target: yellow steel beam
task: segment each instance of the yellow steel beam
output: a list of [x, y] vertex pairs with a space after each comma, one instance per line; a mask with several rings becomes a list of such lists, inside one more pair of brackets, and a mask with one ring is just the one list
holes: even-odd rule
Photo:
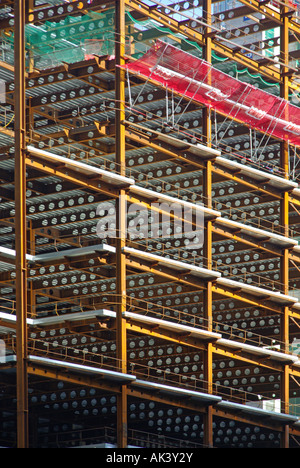
[[[192, 400], [167, 397], [163, 397], [159, 392], [155, 393], [144, 389], [142, 391], [137, 389], [132, 386], [129, 386], [129, 392], [132, 397], [144, 399], [149, 399], [149, 400], [164, 404], [169, 404], [194, 411], [201, 412], [205, 412], [205, 406], [192, 402]], [[217, 407], [213, 407], [213, 415], [218, 417], [232, 420], [246, 424], [254, 424], [260, 427], [274, 431], [283, 432], [285, 425], [273, 423], [266, 419], [243, 416], [229, 410], [225, 411]], [[296, 436], [300, 435], [300, 431], [292, 427], [289, 432]]]
[[[200, 159], [194, 155], [189, 154], [188, 150], [184, 152], [180, 152], [170, 144], [166, 145], [159, 144], [152, 140], [151, 137], [146, 135], [132, 129], [126, 131], [126, 137], [140, 144], [147, 145], [155, 150], [165, 154], [171, 158], [188, 162], [201, 169], [205, 169], [205, 161]], [[219, 163], [212, 161], [212, 166], [211, 171], [223, 177], [246, 186], [253, 190], [257, 190], [281, 200], [282, 194], [275, 189], [267, 188], [262, 184], [257, 182], [249, 177], [244, 177], [238, 176], [238, 173], [232, 173], [217, 164]]]
[[109, 392], [113, 392], [119, 394], [121, 391], [120, 385], [113, 384], [112, 382], [105, 382], [94, 377], [83, 375], [79, 376], [72, 372], [61, 369], [52, 369], [48, 366], [44, 366], [41, 364], [34, 364], [29, 362], [28, 367], [28, 373], [34, 375], [42, 377], [48, 379], [57, 380], [71, 383], [77, 385], [92, 387], [101, 390]]
[[[133, 332], [155, 337], [179, 344], [191, 347], [200, 350], [205, 351], [207, 344], [187, 335], [183, 334], [181, 336], [176, 333], [169, 332], [153, 325], [144, 323], [140, 324], [132, 319], [127, 319], [127, 330]], [[226, 357], [231, 359], [235, 359], [242, 362], [247, 363], [250, 365], [263, 367], [276, 372], [283, 372], [284, 368], [284, 365], [270, 360], [270, 359], [254, 358], [240, 349], [235, 352], [217, 344], [218, 343], [211, 342], [211, 352], [217, 355]], [[290, 374], [293, 374], [292, 369]]]
[[[67, 372], [49, 369], [38, 366], [29, 365], [28, 371], [30, 374], [49, 379], [72, 383], [78, 385], [90, 387], [118, 394], [120, 393], [120, 387], [116, 385], [107, 384], [102, 381], [99, 382], [96, 378], [90, 377], [86, 375], [80, 377]], [[140, 390], [130, 385], [128, 387], [128, 394], [134, 398], [143, 399], [148, 399], [160, 403], [174, 406], [201, 413], [205, 412], [207, 408], [203, 404], [194, 402], [189, 399], [185, 399], [168, 396], [163, 396], [162, 394], [144, 389]], [[221, 410], [218, 408], [212, 407], [213, 415], [218, 416], [218, 417], [237, 421], [246, 424], [253, 424], [253, 418], [236, 414], [229, 411]], [[284, 425], [281, 425], [271, 422], [267, 419], [257, 418], [259, 419], [255, 419], [255, 424], [260, 427], [280, 432], [284, 432]], [[299, 430], [291, 427], [289, 432], [295, 436], [299, 436], [300, 434]]]
[[[120, 394], [120, 386], [110, 383], [106, 383], [102, 380], [100, 381], [90, 376], [79, 376], [73, 373], [51, 369], [48, 367], [38, 366], [29, 364], [28, 371], [30, 374], [45, 378], [67, 382], [82, 386], [92, 387], [101, 390]], [[130, 385], [128, 387], [128, 394], [139, 399], [147, 399], [169, 405], [179, 406], [179, 407], [202, 413], [206, 411], [206, 407], [203, 404], [194, 402], [189, 399], [178, 399], [178, 397], [164, 396], [162, 394], [144, 389], [140, 390]], [[233, 419], [246, 424], [253, 423], [253, 418], [239, 415], [228, 410], [221, 410], [216, 407], [212, 407], [213, 415], [223, 418]], [[280, 425], [276, 423], [273, 423], [268, 419], [259, 418], [254, 421], [257, 426], [272, 430], [275, 430], [284, 433], [285, 429], [285, 425]], [[300, 434], [299, 429], [292, 427], [289, 428], [289, 433], [299, 437]]]
[[281, 307], [276, 305], [271, 302], [267, 300], [262, 300], [248, 294], [245, 294], [240, 291], [235, 291], [227, 289], [216, 284], [213, 284], [212, 288], [214, 293], [233, 299], [244, 302], [251, 305], [255, 307], [261, 307], [265, 309], [270, 310], [274, 312], [281, 313]]
[[45, 161], [42, 162], [37, 158], [31, 155], [29, 157], [27, 154], [26, 161], [26, 165], [51, 175], [54, 175], [75, 184], [87, 189], [91, 189], [95, 191], [102, 192], [109, 195], [113, 198], [118, 198], [119, 192], [117, 189], [102, 181], [99, 181], [99, 177], [91, 178], [84, 176], [77, 172], [65, 167], [52, 165]]
[[[152, 263], [148, 265], [144, 262], [127, 258], [127, 264], [133, 268], [135, 268], [165, 277], [169, 280], [183, 283], [192, 286], [199, 287], [199, 289], [205, 289], [206, 285], [206, 281], [202, 281], [189, 274], [188, 269], [188, 263], [187, 266], [187, 270], [181, 274], [177, 272], [177, 273], [168, 268], [158, 267]], [[273, 303], [267, 299], [263, 299], [243, 293], [239, 290], [230, 290], [230, 289], [212, 282], [212, 293], [213, 293], [243, 302], [255, 307], [263, 308], [267, 310], [271, 310], [272, 312], [281, 313], [281, 307]]]
[[[283, 255], [281, 249], [274, 246], [270, 244], [266, 241], [262, 242], [255, 242], [255, 240], [249, 236], [238, 234], [240, 233], [230, 231], [230, 229], [226, 230], [226, 226], [218, 227], [213, 223], [212, 228], [214, 233], [219, 235], [247, 245], [251, 248], [257, 249], [258, 248], [275, 256], [281, 257]], [[300, 257], [297, 256], [297, 261], [300, 261]], [[290, 254], [291, 257], [295, 258], [291, 252]], [[267, 231], [266, 236], [267, 238]]]

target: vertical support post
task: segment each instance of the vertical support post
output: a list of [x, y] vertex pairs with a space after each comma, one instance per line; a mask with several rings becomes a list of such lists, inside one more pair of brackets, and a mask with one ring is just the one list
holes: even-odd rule
[[[288, 80], [288, 59], [289, 37], [289, 30], [288, 7], [281, 5], [281, 19], [282, 23], [280, 31], [280, 57], [283, 64], [281, 68], [281, 79], [280, 94], [285, 100], [289, 99], [288, 95], [289, 91]], [[281, 377], [281, 411], [285, 413], [289, 413], [289, 366], [285, 364]], [[289, 343], [289, 307], [283, 307], [280, 321], [282, 350], [284, 352], [288, 351]], [[283, 231], [283, 235], [289, 237], [289, 200], [288, 193], [284, 192], [280, 202], [280, 221]], [[281, 275], [282, 292], [288, 295], [289, 283], [289, 253], [287, 248], [282, 253], [280, 269]], [[280, 149], [280, 163], [285, 175], [285, 179], [289, 177], [289, 150], [287, 141], [282, 141]], [[289, 426], [285, 425], [283, 433], [281, 435], [281, 448], [289, 448]]]
[[[280, 383], [281, 411], [288, 414], [289, 412], [289, 381], [290, 377], [289, 366], [286, 364], [281, 375], [281, 379]], [[280, 321], [280, 334], [282, 346], [282, 352], [289, 352], [289, 307], [282, 307], [282, 311]], [[284, 294], [288, 294], [289, 276], [289, 253], [288, 249], [283, 249], [280, 265], [282, 291]], [[283, 227], [285, 235], [288, 235], [288, 227], [289, 223], [288, 216], [289, 210], [288, 193], [284, 193], [282, 196], [281, 205], [281, 224]], [[289, 426], [285, 424], [283, 433], [281, 435], [281, 448], [289, 448]]]
[[[211, 0], [203, 0], [203, 18], [206, 25], [204, 32], [205, 40], [205, 45], [203, 49], [204, 58], [207, 62], [211, 63], [211, 17], [211, 11], [212, 5]], [[207, 393], [212, 393], [213, 380], [212, 369], [213, 365], [212, 344], [208, 343], [205, 348], [203, 355], [204, 379]], [[204, 202], [207, 207], [212, 207], [212, 170], [211, 161], [207, 161], [203, 174], [203, 190]], [[212, 222], [208, 220], [205, 224], [203, 255], [205, 259], [207, 269], [212, 269]], [[211, 405], [208, 406], [204, 415], [204, 446], [208, 448], [213, 448], [213, 409]], [[212, 282], [208, 281], [203, 293], [203, 308], [208, 330], [212, 330]], [[211, 117], [209, 108], [205, 108], [202, 112], [203, 118], [202, 127], [203, 139], [207, 146], [211, 146]]]
[[[119, 190], [119, 198], [117, 202], [117, 228], [116, 251], [116, 272], [117, 294], [117, 316], [116, 321], [117, 343], [117, 356], [119, 364], [119, 372], [127, 373], [127, 352], [126, 329], [126, 321], [123, 316], [126, 309], [126, 260], [123, 251], [126, 240], [126, 195], [125, 190]], [[116, 161], [120, 175], [125, 175], [125, 128], [122, 122], [125, 118], [125, 81], [126, 83], [125, 70], [117, 66], [125, 64], [125, 4], [124, 0], [116, 0], [115, 5], [115, 45], [116, 67]], [[125, 448], [127, 444], [127, 385], [121, 385], [120, 393], [117, 398], [118, 402], [117, 421], [117, 442], [119, 448]]]
[[26, 253], [26, 180], [25, 150], [26, 146], [26, 116], [25, 109], [26, 105], [25, 96], [25, 0], [14, 0], [14, 14], [15, 28], [14, 32], [15, 76], [15, 91], [14, 95], [15, 115], [15, 237], [16, 259], [16, 335], [17, 343], [16, 347], [17, 361], [17, 442], [18, 448], [28, 448], [28, 382], [27, 359], [27, 326], [26, 322], [27, 314], [27, 276]]
[[[33, 51], [31, 50], [29, 50], [28, 55], [29, 60], [28, 61], [28, 70], [29, 72], [33, 72], [34, 68], [34, 60]], [[26, 3], [26, 14], [30, 15], [33, 14], [34, 10], [34, 0], [27, 0]]]
[[[207, 343], [203, 355], [204, 380], [207, 393], [212, 393], [213, 389], [213, 376], [212, 372], [213, 364], [212, 343]], [[212, 282], [208, 281], [203, 292], [203, 305], [204, 317], [209, 331], [212, 331], [212, 324], [213, 320], [212, 313]], [[205, 260], [206, 267], [211, 270], [212, 266], [212, 222], [208, 220], [205, 224], [204, 240], [203, 253]], [[208, 405], [204, 417], [204, 446], [208, 448], [213, 448], [213, 409], [211, 405]], [[203, 192], [206, 198], [208, 207], [211, 207], [212, 179], [211, 161], [206, 161], [206, 167], [203, 171]]]

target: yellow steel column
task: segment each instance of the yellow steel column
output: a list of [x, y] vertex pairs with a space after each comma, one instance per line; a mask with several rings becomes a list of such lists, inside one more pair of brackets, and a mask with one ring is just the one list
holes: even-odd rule
[[[116, 262], [117, 304], [117, 321], [116, 325], [117, 337], [117, 356], [119, 364], [119, 372], [127, 373], [127, 353], [126, 330], [126, 321], [123, 317], [123, 313], [126, 309], [126, 269], [125, 256], [122, 250], [125, 245], [126, 237], [126, 194], [124, 190], [120, 190], [116, 213], [117, 217]], [[117, 66], [125, 63], [124, 57], [125, 53], [125, 5], [124, 0], [116, 0], [115, 5], [115, 32], [116, 78], [116, 160], [120, 174], [125, 175], [125, 128], [122, 122], [125, 118], [125, 71]], [[118, 404], [117, 417], [117, 441], [119, 449], [127, 447], [127, 386], [122, 384], [120, 393], [117, 397]]]
[[[28, 308], [28, 316], [31, 318], [35, 316], [36, 316], [36, 295], [32, 281], [28, 286], [27, 302]], [[27, 224], [28, 224], [28, 228], [27, 243], [28, 245], [27, 252], [28, 250], [30, 255], [35, 255], [36, 251], [36, 240], [35, 231], [32, 226], [32, 220], [29, 220]]]
[[[34, 56], [33, 51], [32, 49], [28, 51], [28, 72], [30, 72], [30, 73], [34, 71]], [[35, 0], [27, 0], [26, 5], [26, 15], [27, 13], [30, 17], [33, 14], [34, 10], [34, 6]]]
[[[204, 30], [205, 42], [205, 46], [203, 49], [203, 57], [207, 62], [211, 63], [211, 11], [212, 6], [211, 0], [203, 0], [203, 19], [207, 25]], [[212, 344], [208, 343], [203, 354], [204, 360], [203, 366], [204, 368], [204, 379], [207, 393], [212, 393], [213, 376], [212, 373], [213, 362], [212, 351]], [[208, 208], [212, 206], [212, 172], [211, 161], [207, 161], [203, 173], [203, 190], [204, 202]], [[205, 225], [203, 253], [207, 269], [212, 269], [212, 221], [207, 221]], [[209, 404], [204, 415], [204, 446], [208, 448], [213, 447], [213, 409]], [[209, 281], [203, 293], [203, 302], [204, 318], [206, 318], [208, 330], [212, 330], [212, 282]], [[203, 109], [203, 138], [207, 146], [211, 146], [211, 121], [209, 108]]]
[[[280, 58], [283, 65], [281, 68], [282, 83], [280, 89], [281, 97], [288, 100], [289, 87], [288, 70], [288, 61], [289, 39], [289, 30], [288, 8], [282, 4], [281, 9], [281, 14], [282, 24], [280, 32]], [[285, 364], [281, 377], [281, 410], [285, 413], [289, 413], [289, 366]], [[287, 191], [282, 196], [280, 203], [280, 221], [283, 231], [282, 235], [289, 236], [289, 199]], [[283, 307], [280, 321], [281, 329], [281, 335], [282, 351], [288, 351], [289, 343], [289, 307]], [[289, 286], [289, 254], [288, 249], [284, 249], [280, 264], [282, 291], [284, 294], [288, 294]], [[281, 144], [280, 159], [281, 167], [284, 171], [285, 177], [289, 178], [289, 159], [288, 142], [282, 140]], [[281, 448], [289, 448], [289, 426], [286, 425], [281, 436]]]
[[14, 25], [15, 83], [14, 103], [15, 113], [15, 237], [16, 259], [16, 337], [17, 343], [16, 347], [17, 361], [17, 444], [18, 448], [28, 448], [28, 383], [27, 360], [27, 326], [26, 322], [27, 314], [27, 292], [26, 237], [26, 176], [25, 153], [26, 144], [25, 85], [25, 0], [15, 0], [14, 5]]

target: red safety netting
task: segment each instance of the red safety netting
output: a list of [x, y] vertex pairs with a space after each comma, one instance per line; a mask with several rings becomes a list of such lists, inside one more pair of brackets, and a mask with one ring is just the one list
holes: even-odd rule
[[281, 98], [272, 95], [250, 84], [244, 83], [214, 68], [207, 62], [164, 42], [157, 40], [155, 44], [139, 59], [133, 62], [129, 62], [124, 66], [130, 71], [151, 79], [173, 91], [203, 104], [223, 114], [248, 125], [262, 132], [280, 139], [286, 140], [295, 145], [300, 145], [300, 109]]

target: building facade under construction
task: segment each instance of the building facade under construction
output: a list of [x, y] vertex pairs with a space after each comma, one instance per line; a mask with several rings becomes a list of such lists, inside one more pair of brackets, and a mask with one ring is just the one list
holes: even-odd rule
[[300, 3], [287, 0], [242, 0], [238, 1], [190, 0], [175, 2], [168, 0], [2, 0], [0, 10], [0, 446], [7, 448], [68, 448], [87, 447], [196, 449], [207, 448], [300, 448], [300, 149]]

